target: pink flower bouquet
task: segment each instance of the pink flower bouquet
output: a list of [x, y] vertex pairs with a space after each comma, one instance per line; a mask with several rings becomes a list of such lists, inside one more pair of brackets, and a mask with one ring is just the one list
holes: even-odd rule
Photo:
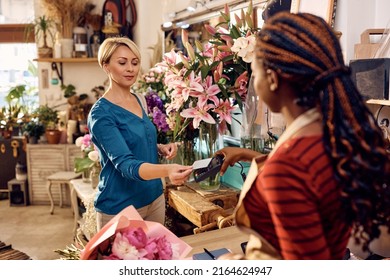
[[156, 222], [144, 221], [133, 206], [129, 206], [118, 214], [95, 235], [87, 244], [81, 253], [80, 260], [98, 259], [111, 260], [168, 260], [183, 259], [193, 249], [161, 224]]

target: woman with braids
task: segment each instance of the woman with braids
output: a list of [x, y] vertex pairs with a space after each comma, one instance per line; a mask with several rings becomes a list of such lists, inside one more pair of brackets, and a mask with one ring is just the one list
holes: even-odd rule
[[258, 35], [256, 58], [252, 64], [255, 91], [271, 111], [281, 113], [285, 119], [287, 127], [268, 156], [241, 148], [226, 147], [216, 153], [226, 156], [221, 173], [238, 161], [253, 161], [244, 185], [235, 213], [236, 225], [251, 234], [245, 256], [226, 255], [221, 258], [274, 259], [342, 259], [345, 254], [348, 242], [351, 236], [369, 251], [369, 243], [380, 236], [380, 227], [390, 228], [390, 188], [389, 155], [384, 146], [384, 140], [379, 127], [350, 78], [349, 69], [345, 66], [339, 41], [330, 27], [322, 18], [309, 14], [295, 14], [280, 12], [267, 20]]

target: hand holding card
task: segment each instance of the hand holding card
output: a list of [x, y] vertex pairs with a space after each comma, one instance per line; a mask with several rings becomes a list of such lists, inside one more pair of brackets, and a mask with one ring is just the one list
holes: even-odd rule
[[222, 155], [216, 155], [215, 157], [197, 161], [193, 163], [194, 176], [195, 182], [199, 182], [204, 180], [208, 178], [209, 177], [216, 176], [219, 171], [220, 173], [220, 171], [224, 158]]

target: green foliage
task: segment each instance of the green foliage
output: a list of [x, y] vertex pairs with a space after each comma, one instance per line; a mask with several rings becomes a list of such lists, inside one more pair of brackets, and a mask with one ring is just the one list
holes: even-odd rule
[[61, 85], [61, 88], [64, 92], [64, 97], [67, 98], [71, 97], [75, 95], [76, 95], [76, 90], [74, 85], [70, 84], [66, 85]]
[[38, 138], [44, 134], [45, 130], [45, 129], [44, 125], [33, 121], [26, 123], [23, 128], [23, 131], [29, 136]]
[[93, 167], [95, 163], [95, 162], [90, 159], [88, 158], [90, 157], [86, 157], [82, 158], [75, 158], [74, 161], [75, 167], [74, 171], [77, 173], [79, 173], [89, 169]]
[[41, 105], [35, 110], [34, 114], [45, 127], [47, 129], [54, 129], [57, 127], [58, 117], [58, 111], [52, 108], [51, 108], [47, 105]]
[[54, 35], [52, 31], [56, 28], [54, 20], [44, 15], [37, 18], [33, 21], [32, 21], [30, 25], [26, 28], [25, 33], [26, 39], [33, 31], [37, 41], [41, 39], [42, 37], [43, 41], [43, 47], [46, 48], [48, 47], [47, 40], [47, 36], [49, 35], [51, 39], [52, 42], [54, 42]]

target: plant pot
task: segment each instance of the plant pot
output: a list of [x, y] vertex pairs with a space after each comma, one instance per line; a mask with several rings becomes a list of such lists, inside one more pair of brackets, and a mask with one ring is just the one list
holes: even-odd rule
[[45, 134], [48, 144], [58, 144], [60, 141], [61, 135], [61, 131], [59, 130], [46, 130]]
[[36, 136], [28, 136], [28, 143], [31, 144], [37, 144], [38, 142], [38, 140]]
[[41, 48], [38, 48], [38, 57], [41, 58], [51, 58], [53, 55], [53, 49], [48, 47], [47, 48], [43, 47], [39, 47]]
[[73, 54], [73, 43], [74, 43], [72, 38], [62, 38], [61, 40], [60, 38], [61, 48], [61, 53], [63, 58], [72, 58]]

